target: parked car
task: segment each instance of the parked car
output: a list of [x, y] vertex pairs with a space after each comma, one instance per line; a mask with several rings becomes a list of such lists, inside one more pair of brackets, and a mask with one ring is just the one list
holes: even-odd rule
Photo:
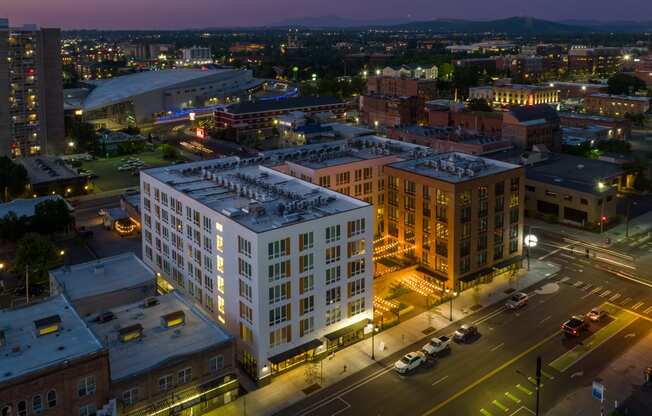
[[596, 322], [601, 320], [608, 316], [608, 313], [604, 310], [598, 308], [594, 308], [586, 314], [586, 317], [591, 321]]
[[562, 329], [567, 336], [579, 336], [583, 330], [584, 331], [588, 329], [588, 323], [585, 317], [577, 315], [572, 317], [561, 325]]
[[519, 309], [524, 306], [527, 305], [529, 297], [526, 293], [518, 292], [513, 295], [510, 298], [506, 303], [505, 307], [510, 310], [514, 310]]
[[394, 368], [398, 373], [404, 374], [410, 371], [414, 370], [423, 364], [426, 360], [425, 354], [420, 351], [412, 352], [407, 354], [395, 363]]
[[462, 342], [464, 343], [468, 342], [473, 339], [479, 335], [479, 333], [476, 327], [472, 325], [468, 325], [464, 324], [454, 333], [454, 340], [458, 342]]
[[433, 356], [438, 354], [450, 348], [450, 344], [451, 340], [448, 336], [437, 337], [433, 338], [426, 344], [421, 349], [429, 355]]

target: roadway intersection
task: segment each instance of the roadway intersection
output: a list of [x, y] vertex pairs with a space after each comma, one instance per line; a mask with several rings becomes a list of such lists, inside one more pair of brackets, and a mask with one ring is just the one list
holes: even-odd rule
[[[567, 247], [561, 251], [551, 246], [530, 253], [560, 265], [562, 270], [556, 275], [524, 290], [532, 296], [527, 306], [517, 312], [507, 311], [500, 303], [468, 317], [463, 322], [477, 325], [481, 336], [474, 342], [465, 345], [455, 344], [448, 355], [442, 357], [430, 368], [419, 368], [412, 374], [401, 376], [392, 370], [393, 362], [405, 353], [420, 348], [426, 340], [414, 344], [391, 357], [313, 395], [278, 414], [307, 416], [363, 415], [477, 415], [486, 416], [534, 414], [536, 392], [534, 381], [536, 357], [542, 356], [543, 370], [540, 406], [543, 413], [573, 390], [590, 383], [603, 367], [652, 330], [652, 284], [636, 278], [636, 273], [626, 266], [586, 259], [582, 250], [572, 251], [561, 242], [556, 247]], [[561, 323], [573, 315], [585, 313], [597, 306], [610, 309], [610, 316], [602, 322], [591, 324], [590, 331], [577, 339], [564, 338], [560, 330]], [[461, 323], [457, 323], [432, 335], [451, 334]]]

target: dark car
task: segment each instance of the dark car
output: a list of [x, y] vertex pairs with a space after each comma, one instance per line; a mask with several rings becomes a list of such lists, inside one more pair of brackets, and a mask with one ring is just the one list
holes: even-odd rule
[[455, 341], [465, 343], [475, 339], [479, 334], [476, 326], [471, 325], [467, 325], [463, 325], [455, 332], [453, 337]]
[[565, 335], [575, 337], [580, 336], [581, 332], [582, 332], [588, 329], [588, 323], [585, 317], [577, 315], [572, 317], [561, 325], [562, 330], [564, 331]]

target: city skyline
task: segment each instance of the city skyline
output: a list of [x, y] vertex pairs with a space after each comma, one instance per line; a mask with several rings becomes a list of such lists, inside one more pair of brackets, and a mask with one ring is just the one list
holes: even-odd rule
[[34, 23], [43, 26], [52, 26], [70, 29], [171, 29], [226, 27], [252, 27], [278, 24], [291, 19], [333, 16], [358, 20], [394, 20], [417, 21], [449, 18], [486, 20], [518, 16], [530, 16], [547, 20], [562, 21], [567, 19], [611, 21], [622, 20], [642, 21], [641, 16], [652, 15], [652, 3], [645, 3], [638, 0], [625, 0], [616, 6], [608, 1], [575, 0], [570, 2], [558, 0], [525, 5], [515, 0], [504, 0], [489, 3], [476, 0], [469, 0], [433, 6], [430, 2], [423, 0], [411, 0], [402, 6], [400, 15], [395, 9], [395, 3], [385, 0], [375, 2], [363, 1], [352, 4], [337, 0], [328, 3], [304, 2], [297, 0], [283, 0], [279, 2], [267, 2], [223, 0], [218, 5], [208, 0], [193, 0], [190, 6], [170, 0], [162, 0], [155, 3], [150, 0], [117, 0], [109, 3], [92, 0], [81, 2], [74, 0], [62, 0], [45, 5], [36, 0], [8, 0], [0, 8], [0, 16], [9, 18], [13, 24]]

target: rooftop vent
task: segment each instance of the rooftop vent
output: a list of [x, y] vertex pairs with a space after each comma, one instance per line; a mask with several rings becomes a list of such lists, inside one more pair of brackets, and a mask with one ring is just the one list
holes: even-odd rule
[[160, 302], [154, 297], [149, 297], [143, 300], [143, 307], [145, 308], [149, 308], [157, 305]]
[[181, 325], [185, 323], [185, 313], [180, 310], [178, 311], [172, 312], [165, 315], [161, 316], [161, 326], [165, 328], [170, 328], [175, 327]]
[[143, 328], [141, 324], [135, 324], [118, 330], [118, 334], [119, 332], [119, 337], [120, 341], [124, 343], [139, 339], [142, 336]]
[[54, 315], [47, 317], [34, 321], [34, 324], [37, 336], [43, 336], [51, 333], [55, 333], [59, 331], [61, 326], [61, 319], [59, 315]]

